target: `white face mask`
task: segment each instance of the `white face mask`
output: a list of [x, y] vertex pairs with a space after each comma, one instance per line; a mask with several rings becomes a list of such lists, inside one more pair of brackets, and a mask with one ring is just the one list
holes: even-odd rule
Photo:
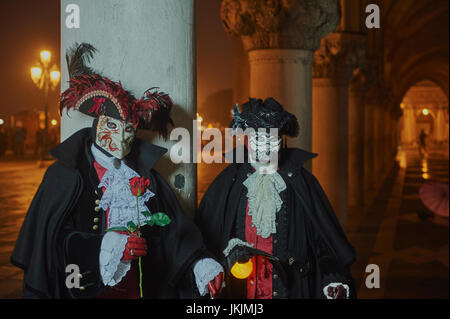
[[127, 122], [103, 115], [99, 116], [96, 132], [96, 144], [108, 153], [117, 158], [122, 159], [131, 152], [131, 145], [135, 136], [136, 130], [132, 123]]
[[278, 135], [272, 135], [268, 133], [255, 132], [251, 132], [249, 138], [249, 150], [250, 155], [254, 161], [263, 162], [269, 162], [275, 154], [276, 158], [281, 146], [281, 138], [278, 137]]

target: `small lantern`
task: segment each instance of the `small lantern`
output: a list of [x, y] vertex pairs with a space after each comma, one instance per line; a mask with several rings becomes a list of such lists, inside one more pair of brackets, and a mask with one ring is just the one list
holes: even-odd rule
[[248, 261], [244, 263], [236, 262], [232, 267], [230, 271], [232, 275], [238, 279], [244, 279], [248, 278], [251, 274], [253, 270], [253, 264], [252, 259], [249, 259]]

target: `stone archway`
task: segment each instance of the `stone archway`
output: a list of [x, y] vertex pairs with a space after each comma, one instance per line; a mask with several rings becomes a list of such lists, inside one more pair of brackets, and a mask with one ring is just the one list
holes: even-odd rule
[[428, 137], [427, 142], [429, 145], [438, 150], [448, 144], [448, 100], [443, 90], [433, 82], [428, 80], [421, 81], [410, 87], [404, 96], [400, 106], [403, 112], [400, 122], [401, 145], [403, 149], [409, 149], [417, 147], [421, 131], [424, 130]]

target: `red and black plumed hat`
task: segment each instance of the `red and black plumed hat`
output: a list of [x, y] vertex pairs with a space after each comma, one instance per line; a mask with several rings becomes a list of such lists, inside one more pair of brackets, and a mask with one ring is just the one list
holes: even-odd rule
[[140, 99], [135, 98], [133, 94], [123, 88], [121, 82], [115, 82], [95, 72], [86, 65], [92, 59], [94, 54], [97, 50], [91, 45], [87, 43], [76, 44], [66, 52], [66, 59], [70, 78], [69, 83], [69, 88], [62, 93], [60, 103], [60, 111], [74, 109], [88, 115], [96, 118], [101, 115], [109, 116], [121, 120], [131, 122], [141, 129], [149, 129], [155, 131], [164, 138], [167, 138], [169, 126], [174, 124], [169, 115], [174, 104], [168, 94], [160, 91], [155, 87], [148, 89]]

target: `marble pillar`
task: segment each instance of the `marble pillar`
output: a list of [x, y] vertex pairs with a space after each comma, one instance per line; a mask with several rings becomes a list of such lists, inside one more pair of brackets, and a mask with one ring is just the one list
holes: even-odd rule
[[288, 146], [293, 147], [298, 147], [311, 151], [312, 147], [312, 101], [312, 86], [311, 77], [314, 51], [319, 47], [320, 39], [332, 31], [337, 26], [340, 16], [338, 0], [313, 1], [280, 1], [223, 0], [222, 4], [221, 15], [225, 30], [230, 34], [241, 39], [244, 49], [248, 52], [250, 79], [249, 89], [250, 97], [264, 99], [268, 97], [273, 97], [281, 102], [286, 110], [296, 115], [299, 121], [300, 129], [299, 137], [288, 140]]
[[363, 38], [349, 33], [341, 32], [334, 32], [322, 39], [320, 48], [315, 54], [313, 72], [313, 152], [320, 154], [313, 162], [313, 172], [321, 183], [341, 223], [345, 227], [347, 221], [349, 180], [349, 83], [354, 71], [361, 62], [365, 54], [362, 43]]

